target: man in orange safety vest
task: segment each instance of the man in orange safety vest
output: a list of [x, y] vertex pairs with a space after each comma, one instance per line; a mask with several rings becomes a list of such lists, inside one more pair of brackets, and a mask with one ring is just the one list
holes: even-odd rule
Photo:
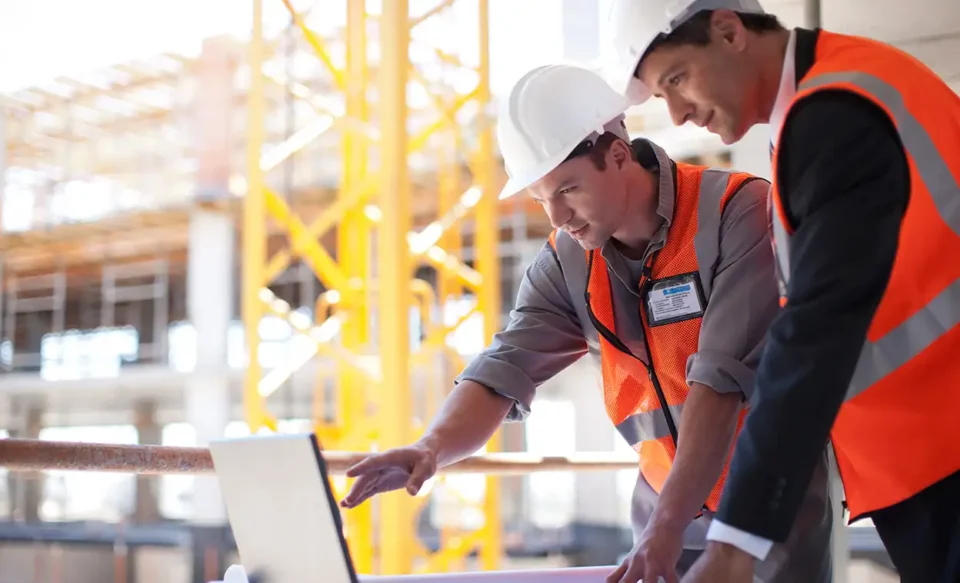
[[[437, 418], [418, 443], [368, 458], [348, 472], [358, 478], [342, 504], [349, 508], [379, 492], [404, 487], [413, 495], [437, 469], [478, 451], [504, 420], [524, 419], [539, 385], [588, 353], [602, 370], [602, 398], [613, 426], [639, 456], [639, 472], [633, 500], [634, 549], [610, 577], [610, 581], [675, 581], [703, 548], [705, 534], [725, 484], [726, 465], [770, 321], [778, 308], [765, 206], [769, 182], [747, 174], [675, 162], [658, 146], [646, 140], [629, 140], [624, 123], [625, 101], [596, 73], [578, 67], [554, 64], [536, 68], [520, 79], [504, 102], [498, 122], [498, 140], [509, 178], [501, 196], [525, 191], [542, 206], [555, 230], [524, 276], [509, 325], [466, 367]], [[830, 581], [830, 521], [825, 454], [820, 474], [803, 495], [807, 520], [755, 570], [760, 581], [784, 583]]]
[[774, 321], [757, 375], [751, 409], [738, 442], [718, 515], [711, 528], [707, 553], [685, 582], [749, 581], [752, 561], [765, 558], [771, 543], [787, 539], [823, 446], [832, 441], [851, 521], [871, 518], [904, 582], [960, 582], [960, 512], [955, 499], [960, 489], [960, 238], [960, 97], [940, 78], [912, 56], [878, 41], [820, 30], [786, 29], [754, 0], [615, 0], [611, 16], [622, 81], [617, 87], [636, 104], [653, 95], [664, 99], [676, 124], [693, 122], [720, 136], [728, 145], [737, 141], [756, 123], [769, 123], [772, 161], [771, 220], [782, 309]]

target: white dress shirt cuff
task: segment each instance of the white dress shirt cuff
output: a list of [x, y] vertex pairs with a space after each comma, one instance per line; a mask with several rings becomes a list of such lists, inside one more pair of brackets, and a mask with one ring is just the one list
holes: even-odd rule
[[730, 544], [762, 561], [766, 558], [774, 542], [723, 523], [716, 519], [712, 519], [706, 536], [707, 540]]

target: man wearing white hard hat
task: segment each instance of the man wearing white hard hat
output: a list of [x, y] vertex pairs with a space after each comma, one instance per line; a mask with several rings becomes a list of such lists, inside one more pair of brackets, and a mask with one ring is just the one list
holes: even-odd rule
[[685, 582], [746, 581], [752, 560], [764, 558], [771, 542], [785, 540], [795, 520], [800, 497], [828, 439], [835, 452], [851, 522], [871, 518], [903, 582], [960, 582], [960, 513], [955, 498], [960, 489], [960, 358], [960, 103], [960, 98], [940, 77], [907, 53], [878, 41], [820, 30], [785, 29], [754, 0], [615, 0], [611, 15], [612, 37], [620, 65], [618, 89], [635, 104], [652, 96], [664, 99], [676, 124], [694, 122], [734, 144], [755, 124], [769, 123], [773, 182], [770, 200], [770, 216], [782, 310], [775, 318], [756, 378], [752, 408], [736, 446], [728, 481], [705, 555]]
[[[496, 132], [509, 178], [500, 197], [526, 192], [542, 206], [555, 229], [524, 276], [509, 325], [466, 367], [439, 415], [419, 443], [366, 459], [347, 473], [359, 477], [342, 505], [352, 507], [376, 493], [402, 487], [414, 494], [437, 469], [478, 451], [504, 420], [522, 420], [528, 415], [537, 387], [588, 353], [601, 370], [603, 401], [612, 424], [639, 456], [639, 473], [631, 508], [636, 546], [609, 581], [676, 581], [704, 547], [706, 532], [723, 488], [726, 466], [770, 322], [777, 307], [772, 251], [767, 241], [765, 204], [769, 183], [752, 175], [674, 162], [655, 143], [629, 139], [623, 122], [627, 103], [598, 74], [575, 66], [554, 65], [535, 68], [518, 81], [503, 102]], [[759, 581], [809, 583], [830, 580], [830, 517], [825, 460], [804, 498], [805, 521], [755, 571]]]

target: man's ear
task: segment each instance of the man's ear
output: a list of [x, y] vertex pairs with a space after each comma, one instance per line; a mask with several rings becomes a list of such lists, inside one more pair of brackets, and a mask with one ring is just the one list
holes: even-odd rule
[[621, 140], [615, 140], [610, 147], [609, 154], [612, 158], [613, 162], [618, 169], [622, 169], [626, 163], [633, 158], [628, 150], [629, 146]]
[[738, 15], [734, 12], [730, 10], [715, 10], [711, 16], [710, 25], [711, 31], [711, 40], [727, 46], [739, 52], [745, 48], [747, 31]]

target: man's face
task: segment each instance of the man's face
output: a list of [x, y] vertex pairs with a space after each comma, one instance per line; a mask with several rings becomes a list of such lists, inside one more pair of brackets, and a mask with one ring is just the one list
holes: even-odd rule
[[619, 140], [614, 142], [604, 156], [605, 168], [599, 170], [589, 155], [583, 155], [565, 162], [528, 188], [528, 192], [544, 209], [553, 227], [567, 231], [587, 251], [601, 246], [616, 233], [625, 217], [629, 202], [626, 175], [622, 168], [631, 160], [627, 145]]
[[733, 14], [731, 19], [719, 11], [713, 15], [710, 32], [711, 42], [707, 46], [691, 45], [661, 46], [645, 57], [639, 68], [638, 75], [642, 82], [650, 88], [655, 96], [665, 99], [674, 123], [679, 126], [689, 121], [717, 135], [728, 145], [738, 141], [754, 123], [751, 113], [753, 105], [751, 94], [752, 81], [742, 53], [742, 47], [746, 40], [746, 32], [739, 19]]

